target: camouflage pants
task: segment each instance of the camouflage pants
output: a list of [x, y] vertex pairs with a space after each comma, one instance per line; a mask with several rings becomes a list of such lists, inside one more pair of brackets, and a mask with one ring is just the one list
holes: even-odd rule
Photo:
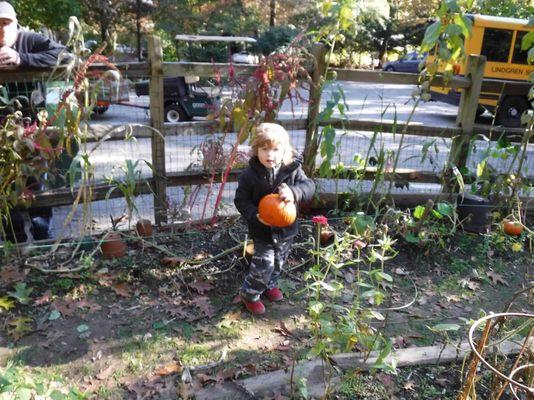
[[254, 254], [251, 261], [249, 272], [246, 277], [240, 292], [241, 297], [248, 301], [258, 301], [261, 295], [264, 291], [275, 287], [283, 266], [287, 258], [292, 245], [292, 239], [275, 243], [268, 243], [261, 241], [254, 240]]

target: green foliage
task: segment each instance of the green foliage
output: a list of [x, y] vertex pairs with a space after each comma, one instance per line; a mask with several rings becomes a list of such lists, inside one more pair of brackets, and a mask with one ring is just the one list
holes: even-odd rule
[[[313, 346], [310, 350], [310, 356], [321, 357], [328, 366], [329, 357], [335, 353], [351, 351], [356, 344], [362, 352], [379, 351], [379, 356], [374, 368], [389, 370], [395, 370], [395, 365], [384, 362], [391, 351], [391, 342], [371, 327], [371, 322], [384, 320], [384, 316], [378, 311], [366, 306], [370, 302], [378, 307], [386, 297], [382, 282], [392, 283], [393, 277], [384, 270], [384, 263], [394, 257], [396, 253], [392, 246], [396, 242], [387, 235], [387, 228], [381, 227], [381, 231], [373, 231], [369, 237], [372, 242], [364, 244], [365, 250], [361, 250], [358, 244], [366, 240], [363, 235], [353, 234], [353, 227], [349, 226], [345, 231], [335, 237], [334, 243], [326, 247], [320, 247], [320, 233], [321, 225], [316, 223], [317, 236], [315, 249], [311, 253], [316, 263], [304, 274], [309, 301], [308, 306], [308, 313], [310, 317]], [[343, 278], [343, 271], [349, 268], [356, 269], [354, 285], [349, 288]], [[354, 295], [350, 301], [342, 295], [348, 292]], [[364, 216], [359, 216], [358, 219], [362, 220]]]
[[54, 376], [48, 376], [35, 369], [26, 368], [9, 364], [5, 367], [0, 367], [0, 400], [27, 400], [37, 398], [44, 400], [80, 400], [87, 399], [87, 396], [76, 388], [68, 388], [60, 377]]
[[106, 200], [108, 200], [112, 192], [117, 189], [121, 192], [127, 204], [129, 223], [131, 223], [133, 212], [138, 213], [137, 207], [135, 203], [135, 199], [137, 194], [137, 185], [141, 180], [142, 172], [139, 166], [139, 162], [144, 162], [152, 171], [153, 169], [152, 164], [145, 160], [136, 160], [134, 163], [131, 159], [127, 159], [121, 169], [123, 173], [121, 177], [116, 177], [114, 174], [106, 179], [107, 183], [113, 186], [108, 191], [106, 195]]
[[60, 292], [64, 292], [69, 290], [71, 289], [75, 286], [75, 282], [72, 279], [68, 278], [60, 278], [53, 281], [52, 285], [54, 289]]
[[293, 26], [289, 25], [284, 25], [280, 26], [271, 27], [260, 35], [257, 45], [258, 49], [262, 54], [266, 55], [270, 54], [275, 51], [278, 51], [291, 42], [295, 38], [299, 31]]
[[520, 0], [477, 0], [472, 10], [474, 12], [487, 15], [518, 18], [528, 18], [534, 15], [534, 6], [531, 2]]
[[[437, 12], [437, 19], [426, 29], [420, 51], [433, 53], [434, 59], [426, 65], [425, 72], [432, 76], [439, 70], [443, 71], [445, 79], [450, 79], [453, 73], [453, 65], [460, 62], [465, 56], [464, 40], [471, 35], [472, 21], [462, 12], [462, 7], [457, 0], [451, 0], [449, 1], [443, 1]], [[471, 7], [468, 1], [467, 8]]]
[[33, 288], [29, 288], [26, 283], [20, 282], [15, 285], [15, 291], [8, 292], [9, 296], [15, 299], [20, 303], [26, 305], [30, 303], [31, 299], [29, 296], [30, 294], [33, 290]]
[[19, 23], [23, 26], [27, 26], [33, 29], [37, 30], [43, 27], [57, 31], [63, 31], [67, 25], [70, 16], [80, 17], [82, 14], [82, 6], [78, 0], [55, 0], [52, 2], [36, 0], [14, 0], [13, 4], [16, 10]]

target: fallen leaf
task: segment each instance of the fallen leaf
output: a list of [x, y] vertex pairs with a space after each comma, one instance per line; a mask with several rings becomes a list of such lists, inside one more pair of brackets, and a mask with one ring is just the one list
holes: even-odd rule
[[293, 333], [288, 329], [283, 321], [281, 323], [280, 321], [280, 326], [273, 329], [274, 332], [276, 332], [285, 337], [293, 337]]
[[10, 299], [6, 296], [2, 296], [4, 297], [0, 297], [0, 312], [3, 310], [1, 309], [8, 310], [12, 308], [16, 306], [15, 305], [14, 301]]
[[116, 366], [112, 364], [106, 368], [100, 371], [96, 376], [97, 379], [100, 380], [104, 380], [110, 377], [116, 369]]
[[378, 379], [384, 386], [389, 393], [395, 393], [397, 390], [396, 380], [390, 375], [385, 373], [380, 373], [376, 375]]
[[458, 295], [450, 294], [445, 294], [444, 296], [448, 302], [460, 302], [461, 300], [461, 299]]
[[116, 283], [111, 285], [110, 287], [114, 290], [117, 295], [127, 298], [130, 298], [132, 295], [132, 290], [130, 286], [126, 283], [124, 282], [120, 282], [122, 283]]
[[468, 288], [473, 291], [478, 291], [480, 288], [480, 284], [476, 282], [473, 281], [469, 281], [467, 285]]
[[252, 364], [246, 364], [248, 365], [244, 365], [243, 368], [248, 374], [252, 375], [256, 375], [257, 373], [257, 369], [256, 365]]
[[174, 267], [179, 266], [187, 261], [187, 259], [182, 257], [163, 257], [161, 261], [162, 263], [163, 264], [168, 267]]
[[408, 274], [404, 269], [400, 268], [396, 268], [394, 272], [395, 272], [396, 275], [403, 276], [408, 275]]
[[192, 303], [198, 308], [199, 308], [203, 315], [200, 317], [204, 316], [209, 318], [213, 317], [216, 313], [216, 311], [208, 297], [198, 297], [194, 299], [193, 298]]
[[194, 376], [200, 381], [201, 385], [204, 385], [210, 382], [216, 382], [216, 378], [212, 376], [207, 375], [202, 373], [198, 373]]
[[393, 343], [396, 348], [404, 348], [408, 347], [408, 344], [406, 340], [402, 336], [398, 336], [393, 339]]
[[181, 373], [183, 370], [183, 365], [181, 365], [181, 363], [180, 363], [175, 362], [168, 364], [158, 368], [154, 371], [155, 374], [159, 376], [165, 376], [170, 375], [176, 373]]
[[226, 380], [233, 379], [236, 373], [236, 371], [234, 368], [230, 368], [230, 369], [223, 370], [218, 372], [216, 375], [216, 380], [219, 384], [220, 383]]
[[59, 299], [53, 302], [51, 305], [52, 310], [56, 310], [60, 312], [64, 317], [72, 316], [76, 311], [76, 305], [70, 299], [70, 302], [67, 298], [65, 299]]
[[459, 280], [458, 281], [459, 285], [464, 288], [468, 287], [467, 288], [473, 291], [476, 291], [480, 289], [480, 284], [468, 278], [463, 278]]
[[488, 278], [492, 281], [493, 284], [496, 284], [500, 283], [506, 286], [510, 286], [508, 282], [504, 279], [503, 279], [502, 275], [498, 274], [493, 271], [488, 271], [487, 274]]
[[16, 341], [26, 334], [26, 333], [31, 331], [30, 323], [33, 321], [27, 317], [20, 317], [7, 321], [7, 326], [8, 324], [7, 333]]
[[4, 266], [0, 272], [0, 281], [2, 284], [9, 285], [13, 283], [22, 281], [26, 278], [26, 273], [22, 270], [15, 266], [10, 265]]
[[189, 287], [196, 291], [201, 295], [210, 290], [213, 289], [213, 285], [203, 280], [199, 279], [198, 278], [195, 282], [191, 283], [188, 284]]
[[288, 351], [292, 348], [290, 346], [290, 342], [289, 340], [285, 340], [276, 346], [276, 350], [281, 351]]
[[226, 313], [223, 318], [221, 322], [218, 325], [218, 327], [223, 327], [230, 328], [232, 324], [239, 320], [241, 317], [242, 313], [240, 309], [233, 312]]
[[52, 294], [51, 290], [47, 290], [43, 295], [35, 300], [34, 304], [37, 306], [39, 306], [50, 303], [51, 302]]
[[415, 391], [415, 386], [416, 386], [414, 381], [411, 380], [404, 383], [403, 388], [406, 390]]

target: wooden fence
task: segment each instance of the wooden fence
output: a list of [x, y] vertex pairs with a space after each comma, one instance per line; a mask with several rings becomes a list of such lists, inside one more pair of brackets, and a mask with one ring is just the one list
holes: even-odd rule
[[[166, 187], [209, 183], [208, 173], [182, 171], [177, 173], [167, 173], [165, 163], [165, 136], [185, 134], [208, 134], [217, 123], [208, 121], [164, 124], [163, 78], [190, 75], [202, 77], [214, 77], [216, 72], [224, 76], [228, 75], [229, 64], [215, 63], [163, 62], [161, 40], [153, 35], [148, 41], [149, 58], [147, 63], [121, 63], [116, 66], [126, 78], [133, 79], [150, 77], [150, 127], [136, 129], [135, 137], [151, 138], [153, 177], [149, 180], [150, 188], [143, 182], [139, 182], [137, 194], [154, 193], [154, 216], [156, 223], [166, 222]], [[445, 138], [452, 139], [451, 160], [455, 165], [464, 166], [467, 159], [469, 142], [474, 134], [488, 134], [489, 128], [474, 126], [480, 91], [491, 91], [498, 92], [503, 85], [503, 81], [483, 79], [485, 56], [469, 56], [466, 76], [456, 76], [446, 83], [440, 75], [434, 78], [432, 85], [463, 89], [456, 127], [446, 128], [411, 124], [407, 126], [377, 121], [343, 121], [336, 119], [322, 122], [318, 125], [330, 124], [352, 130], [380, 131], [386, 133], [405, 129], [408, 135]], [[419, 84], [418, 74], [384, 73], [380, 71], [334, 69], [339, 81], [373, 82], [384, 84]], [[308, 149], [312, 131], [315, 127], [320, 101], [320, 93], [312, 86], [307, 118], [279, 122], [289, 128], [306, 130], [305, 154]], [[60, 206], [73, 204], [74, 196], [68, 188], [37, 192], [34, 205]], [[2, 81], [46, 80], [51, 70], [7, 70], [0, 73]], [[394, 173], [406, 181], [426, 183], [440, 183], [440, 177], [433, 171], [398, 169]], [[317, 61], [311, 75], [315, 84], [324, 70], [324, 52], [317, 46], [314, 50]], [[415, 193], [398, 196], [404, 204], [409, 205], [422, 202], [432, 195]], [[110, 185], [100, 184], [93, 188], [93, 201], [103, 200], [110, 189]], [[236, 74], [253, 73], [255, 66], [244, 65], [233, 65]], [[525, 130], [506, 128], [507, 133], [516, 135], [520, 139]], [[124, 133], [113, 133], [107, 140], [124, 140]], [[372, 168], [365, 170], [365, 178], [372, 180], [376, 171]], [[228, 180], [235, 180], [239, 171], [233, 170]], [[110, 197], [121, 197], [120, 191], [114, 191]], [[99, 137], [88, 137], [86, 141], [97, 141]], [[502, 128], [495, 127], [492, 132], [502, 132]], [[92, 69], [104, 69], [104, 66], [93, 66]], [[442, 192], [441, 197], [447, 198], [450, 194]], [[162, 134], [155, 134], [154, 130]]]

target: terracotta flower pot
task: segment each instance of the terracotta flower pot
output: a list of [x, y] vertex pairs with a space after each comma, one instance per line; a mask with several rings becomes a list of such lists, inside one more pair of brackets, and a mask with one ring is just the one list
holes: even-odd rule
[[153, 234], [153, 227], [151, 221], [147, 219], [140, 219], [136, 224], [136, 228], [137, 232], [141, 237], [152, 236]]
[[104, 258], [107, 259], [119, 258], [125, 255], [127, 247], [122, 238], [120, 234], [113, 232], [108, 235], [103, 243], [102, 242], [101, 248]]

